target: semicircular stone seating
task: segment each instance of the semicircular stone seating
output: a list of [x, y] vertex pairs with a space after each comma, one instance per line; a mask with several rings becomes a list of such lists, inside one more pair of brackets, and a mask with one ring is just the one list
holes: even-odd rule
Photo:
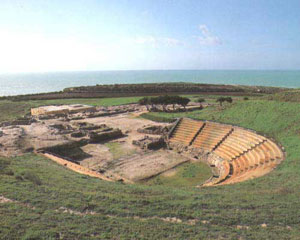
[[264, 175], [273, 170], [283, 159], [284, 155], [280, 147], [276, 145], [273, 141], [263, 136], [259, 135], [253, 131], [230, 125], [229, 125], [206, 121], [199, 121], [186, 118], [180, 118], [177, 122], [168, 135], [168, 143], [170, 144], [174, 143], [178, 145], [181, 145], [189, 149], [201, 149], [209, 153], [218, 159], [214, 165], [218, 170], [218, 176], [214, 176], [205, 183], [204, 186], [220, 185], [236, 183]]

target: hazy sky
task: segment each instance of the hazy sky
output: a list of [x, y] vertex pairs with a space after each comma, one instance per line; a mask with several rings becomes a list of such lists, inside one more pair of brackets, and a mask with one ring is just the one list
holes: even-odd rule
[[300, 69], [300, 0], [294, 0], [147, 0], [69, 0], [0, 0], [0, 72], [29, 72], [52, 71], [87, 70], [164, 69]]

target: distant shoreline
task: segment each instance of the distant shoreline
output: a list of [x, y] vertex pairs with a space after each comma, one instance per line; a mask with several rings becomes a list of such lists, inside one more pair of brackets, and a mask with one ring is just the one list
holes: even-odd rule
[[194, 94], [211, 95], [225, 95], [242, 96], [270, 94], [281, 92], [287, 90], [287, 88], [270, 87], [260, 86], [225, 85], [223, 84], [210, 84], [188, 83], [181, 82], [179, 83], [156, 83], [134, 84], [117, 84], [103, 85], [87, 86], [66, 88], [62, 91], [58, 92], [31, 94], [20, 95], [14, 96], [0, 97], [1, 100], [11, 100], [15, 101], [32, 100], [66, 99], [69, 98], [96, 98], [119, 97], [144, 96], [167, 95], [190, 95]]
[[188, 83], [211, 84], [242, 85], [247, 86], [261, 86], [295, 88], [300, 87], [300, 70], [144, 70], [124, 71], [96, 71], [39, 73], [11, 74], [0, 74], [0, 96], [13, 96], [27, 94], [32, 94], [58, 92], [68, 87], [91, 86], [99, 84], [138, 84], [171, 82], [175, 83], [182, 82]]

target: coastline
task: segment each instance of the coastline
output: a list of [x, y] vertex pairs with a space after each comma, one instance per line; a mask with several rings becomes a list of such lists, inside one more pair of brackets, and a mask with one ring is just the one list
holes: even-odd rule
[[15, 101], [32, 100], [66, 99], [67, 98], [95, 98], [118, 97], [146, 96], [165, 95], [175, 95], [173, 94], [182, 95], [198, 94], [209, 95], [230, 95], [237, 96], [254, 95], [258, 96], [264, 94], [272, 94], [282, 92], [288, 90], [288, 88], [271, 87], [263, 86], [251, 86], [235, 85], [213, 84], [191, 83], [186, 83], [181, 82], [177, 83], [155, 83], [133, 84], [120, 84], [102, 85], [88, 86], [65, 88], [63, 91], [55, 92], [9, 96], [0, 97], [0, 100], [11, 100]]
[[31, 73], [0, 74], [0, 96], [14, 96], [24, 94], [36, 94], [48, 92], [58, 92], [69, 87], [92, 86], [99, 84], [103, 85], [110, 84], [139, 84], [156, 83], [156, 84], [168, 82], [177, 83], [183, 82], [188, 83], [228, 85], [258, 86], [281, 87], [295, 88], [300, 87], [300, 70], [131, 70], [126, 71], [88, 71], [66, 72], [53, 72]]

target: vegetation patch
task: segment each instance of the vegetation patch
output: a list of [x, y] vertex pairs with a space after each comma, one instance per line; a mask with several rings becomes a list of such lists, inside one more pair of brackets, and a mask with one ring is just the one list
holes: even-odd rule
[[107, 146], [112, 154], [113, 155], [113, 159], [118, 159], [123, 156], [128, 156], [134, 154], [135, 150], [133, 149], [125, 149], [120, 143], [116, 142], [109, 142], [104, 145]]
[[296, 90], [291, 90], [278, 93], [270, 95], [265, 97], [265, 99], [272, 100], [287, 102], [300, 102], [300, 90], [298, 89]]
[[11, 162], [6, 159], [2, 158], [0, 158], [0, 176], [1, 174], [8, 175], [14, 175], [14, 173], [9, 167], [10, 163]]
[[154, 177], [150, 179], [145, 183], [148, 185], [159, 185], [175, 187], [194, 187], [198, 185], [200, 185], [205, 181], [211, 176], [211, 169], [205, 164], [201, 162], [186, 162], [173, 169]]
[[30, 171], [26, 171], [21, 174], [22, 175], [24, 179], [31, 181], [32, 183], [36, 185], [40, 185], [42, 184], [41, 180], [34, 172]]

